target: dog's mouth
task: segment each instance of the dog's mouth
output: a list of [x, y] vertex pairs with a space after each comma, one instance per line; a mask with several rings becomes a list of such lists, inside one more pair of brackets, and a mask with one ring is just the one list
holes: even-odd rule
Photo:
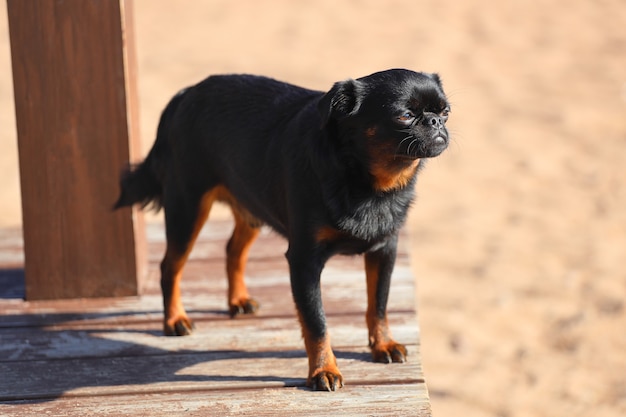
[[409, 160], [413, 160], [421, 158], [428, 158], [437, 156], [443, 152], [447, 148], [449, 141], [448, 134], [444, 131], [438, 131], [428, 138], [413, 137], [402, 149], [398, 149], [395, 155], [395, 159]]
[[432, 141], [432, 143], [429, 147], [432, 151], [436, 151], [437, 155], [447, 148], [449, 141], [448, 135], [446, 134], [437, 134]]
[[448, 138], [442, 135], [437, 135], [433, 140], [433, 144], [436, 145], [447, 145], [448, 140], [446, 139]]
[[439, 132], [441, 133], [436, 134], [433, 139], [431, 139], [425, 147], [425, 151], [423, 157], [433, 157], [437, 156], [443, 152], [447, 148], [449, 141], [448, 135], [444, 132]]

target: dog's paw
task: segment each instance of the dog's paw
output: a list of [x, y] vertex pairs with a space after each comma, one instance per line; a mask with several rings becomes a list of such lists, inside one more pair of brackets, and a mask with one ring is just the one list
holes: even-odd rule
[[323, 369], [320, 370], [307, 380], [307, 386], [315, 391], [335, 391], [338, 389], [343, 387], [343, 379], [342, 375], [335, 366], [333, 370]]
[[251, 298], [241, 300], [234, 304], [230, 304], [229, 308], [229, 312], [231, 319], [239, 315], [245, 315], [254, 314], [258, 311], [259, 307], [259, 303], [255, 300]]
[[195, 327], [194, 323], [187, 317], [183, 317], [175, 320], [166, 320], [164, 324], [164, 334], [167, 336], [184, 336], [191, 335]]
[[371, 348], [372, 356], [374, 362], [386, 363], [390, 363], [394, 362], [398, 363], [402, 363], [406, 362], [407, 350], [405, 346], [394, 341], [388, 341], [390, 342], [374, 344]]

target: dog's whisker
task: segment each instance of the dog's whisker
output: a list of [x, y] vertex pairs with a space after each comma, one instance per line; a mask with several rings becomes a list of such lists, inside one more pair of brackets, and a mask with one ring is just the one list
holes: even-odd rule
[[411, 155], [410, 151], [412, 146], [418, 142], [417, 139], [414, 139], [409, 145], [407, 148], [407, 155], [409, 156]]
[[414, 138], [412, 134], [408, 136], [401, 140], [397, 147], [396, 146], [395, 154], [397, 154], [403, 144], [406, 140]]
[[413, 139], [413, 137], [414, 136], [410, 135], [401, 140], [398, 146], [399, 149], [405, 141], [411, 139]]

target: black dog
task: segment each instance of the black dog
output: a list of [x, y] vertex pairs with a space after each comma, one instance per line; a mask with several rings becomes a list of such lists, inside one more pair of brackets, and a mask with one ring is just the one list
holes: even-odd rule
[[236, 226], [227, 246], [227, 272], [229, 283], [229, 304], [231, 315], [254, 313], [259, 306], [248, 294], [244, 280], [248, 249], [265, 223], [289, 240], [287, 255], [292, 291], [301, 325], [309, 362], [308, 386], [320, 390], [334, 390], [344, 384], [330, 345], [320, 293], [320, 274], [326, 261], [334, 254], [364, 254], [368, 296], [367, 321], [372, 358], [378, 362], [405, 362], [406, 348], [392, 339], [387, 325], [386, 308], [391, 276], [395, 261], [398, 234], [414, 196], [414, 184], [421, 158], [436, 157], [447, 147], [449, 140], [445, 125], [450, 107], [437, 75], [394, 69], [336, 83], [328, 93], [314, 91], [262, 77], [246, 75], [213, 76], [177, 94], [163, 111], [154, 145], [144, 162], [126, 172], [121, 178], [121, 195], [115, 207], [154, 204], [165, 209], [167, 248], [161, 267], [165, 315], [164, 330], [166, 335], [187, 335], [194, 328], [183, 307], [180, 295], [180, 283], [183, 266], [214, 201], [223, 201], [231, 205]]

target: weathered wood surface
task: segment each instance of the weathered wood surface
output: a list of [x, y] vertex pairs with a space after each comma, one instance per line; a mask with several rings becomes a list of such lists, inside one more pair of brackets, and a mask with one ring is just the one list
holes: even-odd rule
[[82, 0], [8, 0], [7, 5], [10, 31], [19, 155], [25, 249], [26, 295], [28, 300], [136, 295], [145, 269], [146, 246], [142, 215], [125, 210], [111, 214], [110, 209], [118, 194], [117, 178], [123, 165], [139, 157], [139, 145], [133, 40], [131, 0], [86, 1]]
[[226, 312], [226, 281], [223, 255], [225, 242], [232, 226], [231, 222], [210, 222], [202, 233], [185, 271], [183, 298], [197, 328], [191, 337], [165, 337], [161, 335], [162, 304], [158, 286], [158, 267], [164, 244], [162, 227], [153, 225], [147, 228], [150, 247], [150, 276], [142, 297], [25, 302], [19, 298], [20, 286], [21, 239], [19, 231], [0, 231], [0, 407], [0, 415], [40, 416], [117, 415], [224, 415], [285, 416], [349, 415], [392, 416], [403, 415], [430, 416], [430, 408], [419, 356], [419, 335], [415, 312], [414, 286], [405, 251], [401, 251], [390, 296], [389, 319], [395, 338], [408, 345], [409, 357], [406, 364], [374, 364], [370, 359], [364, 315], [366, 298], [362, 257], [339, 257], [330, 261], [322, 276], [323, 295], [334, 349], [346, 382], [345, 388], [335, 393], [312, 392], [304, 388], [307, 362], [289, 288], [284, 241], [271, 233], [264, 233], [252, 250], [247, 274], [250, 291], [262, 305], [258, 316], [230, 320]]

